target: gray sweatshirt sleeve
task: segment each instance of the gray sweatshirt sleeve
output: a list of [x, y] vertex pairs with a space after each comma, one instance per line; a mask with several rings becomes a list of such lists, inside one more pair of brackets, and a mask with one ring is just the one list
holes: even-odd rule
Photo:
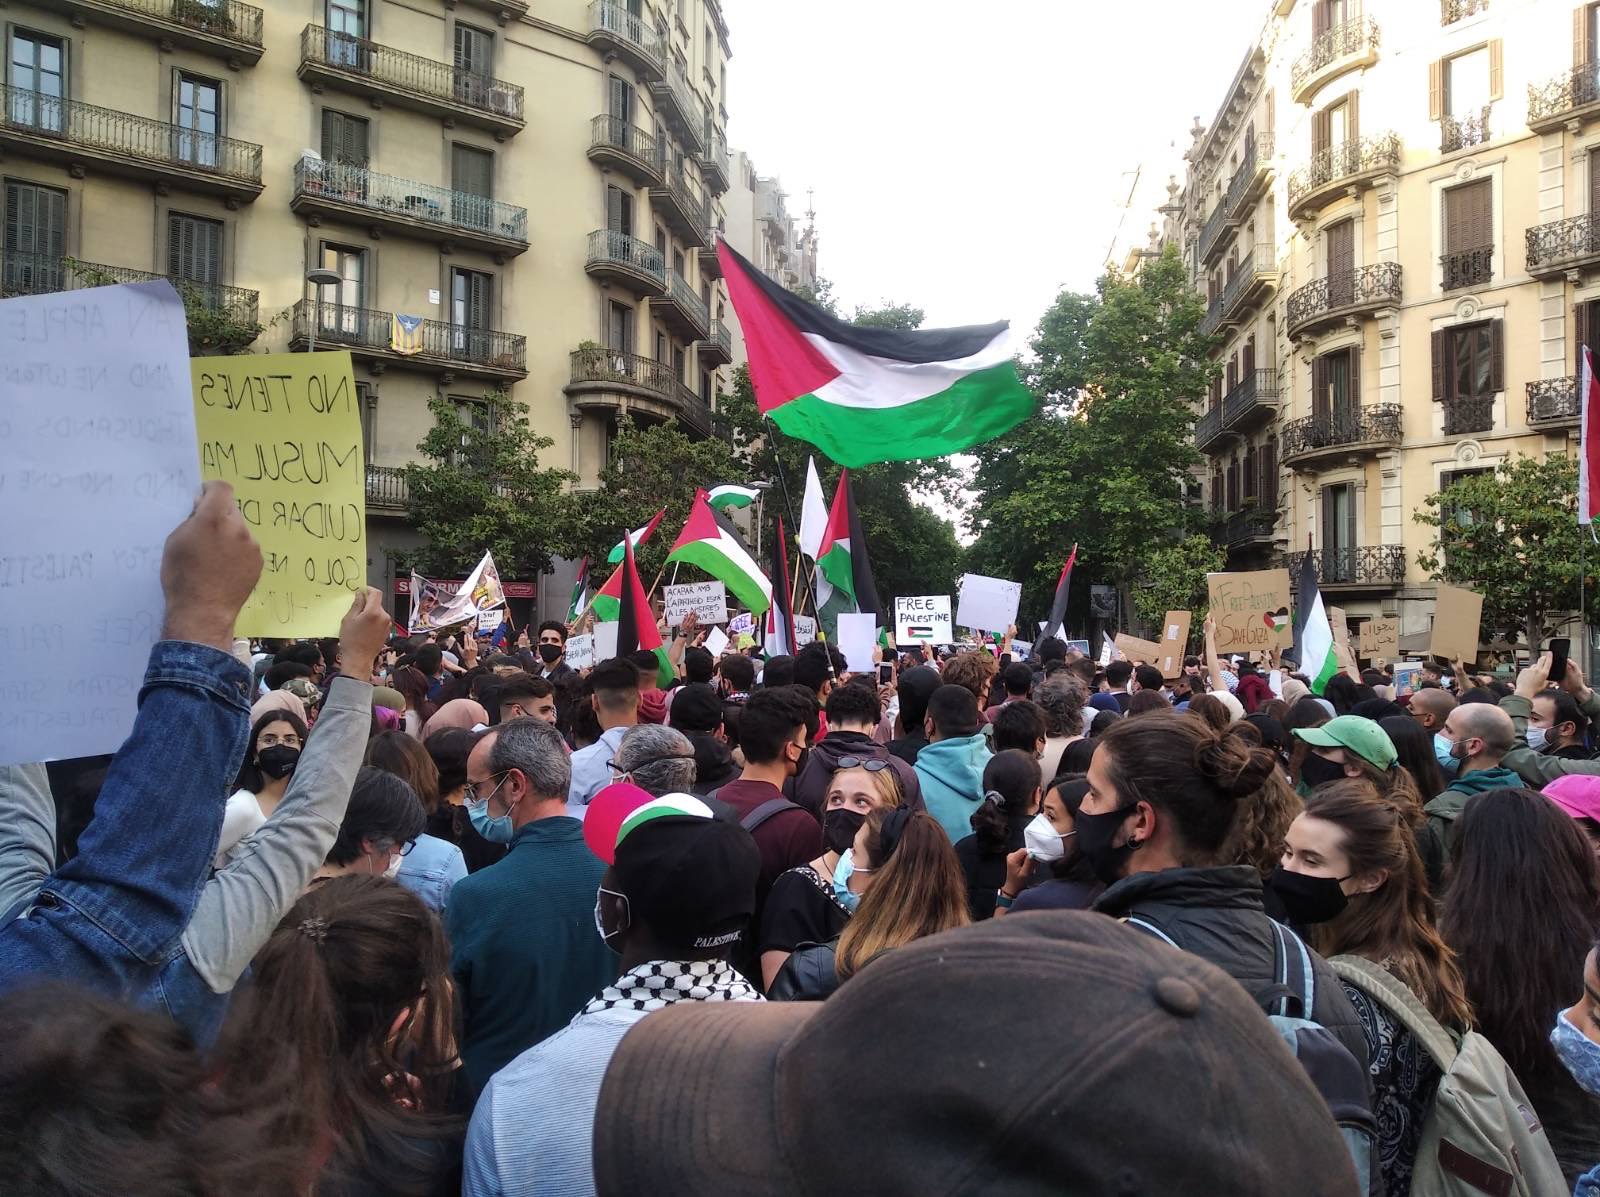
[[0, 921], [12, 911], [32, 902], [40, 887], [55, 867], [56, 833], [56, 812], [45, 764], [0, 765]]
[[265, 824], [240, 841], [233, 858], [207, 881], [194, 913], [182, 936], [183, 948], [193, 967], [216, 994], [227, 993], [323, 862], [338, 833], [365, 750], [371, 725], [371, 685], [342, 675], [332, 682], [323, 708], [281, 802]]
[[[1559, 776], [1574, 774], [1600, 775], [1600, 760], [1583, 761], [1565, 759], [1532, 750], [1527, 746], [1526, 735], [1527, 720], [1532, 711], [1530, 700], [1518, 694], [1502, 698], [1498, 705], [1512, 717], [1516, 737], [1512, 748], [1501, 761], [1502, 766], [1514, 770], [1528, 786], [1536, 789]], [[1584, 715], [1592, 720], [1600, 716], [1600, 691], [1591, 691], [1589, 697], [1579, 705]]]

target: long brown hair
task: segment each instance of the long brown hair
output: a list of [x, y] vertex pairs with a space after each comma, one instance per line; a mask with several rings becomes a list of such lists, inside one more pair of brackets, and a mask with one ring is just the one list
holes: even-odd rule
[[[841, 982], [880, 953], [970, 922], [965, 877], [947, 834], [933, 817], [922, 810], [908, 815], [879, 807], [867, 814], [867, 851], [878, 872], [840, 937], [836, 949], [836, 970]], [[891, 852], [883, 859], [883, 824], [892, 815], [906, 822]]]
[[1320, 786], [1306, 802], [1304, 815], [1334, 823], [1343, 834], [1342, 848], [1353, 876], [1383, 870], [1388, 877], [1374, 891], [1352, 895], [1340, 916], [1311, 928], [1311, 943], [1323, 955], [1353, 954], [1382, 965], [1408, 986], [1441, 1024], [1463, 1030], [1472, 1026], [1472, 1010], [1456, 955], [1437, 931], [1426, 875], [1415, 838], [1421, 822], [1421, 810], [1402, 798], [1385, 797], [1363, 779], [1345, 779]]
[[364, 759], [365, 764], [395, 775], [408, 783], [416, 794], [426, 814], [432, 815], [439, 805], [440, 793], [438, 768], [429, 752], [419, 740], [402, 731], [384, 731], [369, 739]]

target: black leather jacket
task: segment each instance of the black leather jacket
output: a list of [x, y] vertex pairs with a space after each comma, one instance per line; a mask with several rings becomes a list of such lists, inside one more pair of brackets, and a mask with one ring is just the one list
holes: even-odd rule
[[821, 1001], [828, 997], [839, 985], [835, 964], [835, 951], [837, 940], [824, 944], [801, 944], [785, 961], [766, 996], [769, 1001]]

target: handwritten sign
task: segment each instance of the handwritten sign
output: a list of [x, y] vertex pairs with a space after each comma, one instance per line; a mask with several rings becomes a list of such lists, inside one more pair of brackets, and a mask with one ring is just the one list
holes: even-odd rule
[[895, 599], [896, 640], [898, 644], [922, 644], [942, 645], [953, 643], [952, 603], [949, 595], [899, 597]]
[[[592, 634], [593, 639], [592, 650], [593, 660], [597, 663], [615, 658], [617, 654], [619, 626], [614, 620], [595, 623]], [[570, 660], [570, 640], [568, 641], [568, 655]]]
[[1021, 599], [1022, 583], [974, 574], [966, 574], [961, 578], [959, 604], [955, 622], [961, 626], [983, 631], [1003, 633], [1015, 624]]
[[1160, 644], [1162, 656], [1157, 663], [1165, 679], [1173, 679], [1181, 676], [1192, 619], [1191, 613], [1187, 611], [1168, 611], [1164, 617]]
[[593, 634], [570, 635], [565, 644], [565, 663], [575, 670], [589, 669], [595, 665], [595, 638]]
[[336, 635], [352, 592], [366, 585], [365, 478], [361, 417], [348, 352], [230, 356], [193, 359], [190, 363], [202, 478], [230, 481], [243, 516], [262, 548], [263, 576], [239, 616], [236, 635], [284, 637]]
[[815, 641], [817, 637], [817, 621], [813, 616], [795, 615], [794, 620], [795, 638], [797, 646], [802, 647]]
[[1216, 648], [1219, 653], [1261, 651], [1271, 648], [1289, 648], [1293, 642], [1289, 573], [1282, 568], [1242, 573], [1215, 573], [1207, 575], [1210, 613], [1216, 624]]
[[1429, 651], [1431, 655], [1451, 661], [1462, 660], [1470, 664], [1477, 660], [1483, 596], [1477, 592], [1440, 583], [1437, 589], [1437, 600]]
[[728, 620], [727, 627], [728, 635], [736, 637], [743, 633], [753, 633], [755, 626], [755, 616], [749, 612], [742, 612]]
[[0, 302], [0, 508], [7, 516], [0, 538], [0, 651], [7, 663], [0, 694], [0, 765], [114, 752], [130, 732], [151, 645], [159, 638], [164, 608], [159, 572], [165, 538], [189, 514], [200, 487], [183, 306], [169, 283], [157, 282], [16, 298]]
[[728, 621], [726, 586], [722, 582], [714, 580], [673, 585], [664, 587], [665, 613], [670, 627], [681, 626], [685, 615], [693, 611], [701, 624], [720, 624]]
[[1132, 662], [1154, 664], [1161, 658], [1162, 649], [1159, 643], [1119, 633], [1114, 638], [1115, 648], [1123, 658]]
[[1360, 633], [1360, 649], [1363, 655], [1392, 661], [1399, 654], [1399, 618], [1372, 618], [1361, 625]]

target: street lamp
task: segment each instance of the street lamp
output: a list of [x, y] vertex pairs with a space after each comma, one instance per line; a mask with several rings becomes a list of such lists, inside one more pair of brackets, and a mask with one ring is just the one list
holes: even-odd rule
[[320, 290], [322, 286], [337, 285], [343, 281], [342, 276], [337, 271], [324, 267], [319, 267], [308, 270], [305, 279], [315, 287], [315, 308], [308, 334], [308, 352], [314, 353], [316, 349], [316, 331], [320, 318], [321, 297]]

